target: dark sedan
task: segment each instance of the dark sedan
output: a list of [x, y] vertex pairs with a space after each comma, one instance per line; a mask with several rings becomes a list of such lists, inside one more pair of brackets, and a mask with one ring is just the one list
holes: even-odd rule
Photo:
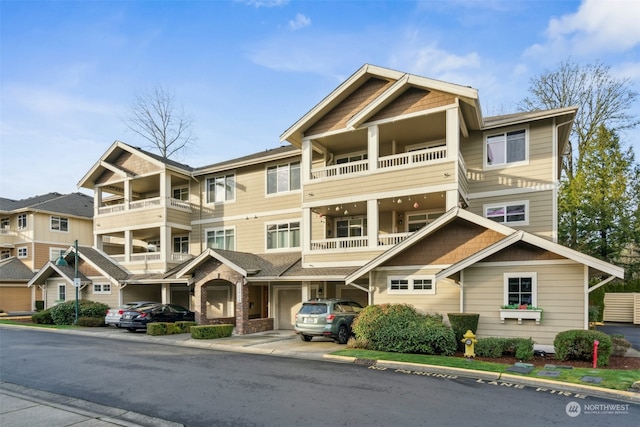
[[148, 323], [157, 322], [166, 322], [171, 323], [179, 321], [194, 321], [195, 317], [195, 313], [181, 306], [174, 304], [160, 304], [157, 305], [141, 307], [137, 309], [124, 311], [120, 320], [120, 326], [127, 329], [128, 331], [133, 332], [139, 329], [146, 329]]

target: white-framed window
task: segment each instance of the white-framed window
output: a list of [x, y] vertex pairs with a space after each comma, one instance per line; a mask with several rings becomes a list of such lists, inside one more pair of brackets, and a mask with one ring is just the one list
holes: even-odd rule
[[519, 201], [515, 202], [511, 202], [499, 204], [484, 205], [484, 214], [486, 218], [496, 222], [508, 225], [528, 225], [529, 221], [529, 205], [528, 201]]
[[404, 293], [419, 294], [436, 294], [435, 280], [435, 276], [429, 275], [422, 275], [418, 276], [388, 276], [388, 285], [387, 289], [389, 294], [400, 294]]
[[485, 166], [498, 166], [519, 163], [525, 163], [528, 159], [528, 136], [527, 129], [518, 129], [505, 132], [488, 134], [485, 139]]
[[188, 186], [185, 186], [181, 187], [176, 187], [172, 189], [172, 198], [175, 199], [184, 201], [188, 201], [189, 197], [189, 188]]
[[300, 248], [300, 221], [295, 221], [293, 222], [266, 224], [267, 230], [267, 250], [293, 248]]
[[413, 232], [418, 230], [431, 222], [443, 214], [445, 212], [414, 212], [406, 214], [406, 228], [407, 232]]
[[11, 255], [11, 251], [8, 249], [4, 249], [0, 250], [0, 259], [6, 259], [10, 257]]
[[356, 217], [352, 218], [346, 218], [336, 219], [335, 224], [336, 236], [337, 238], [350, 237], [358, 237], [367, 235], [367, 222], [366, 218], [362, 217]]
[[19, 230], [22, 230], [27, 228], [27, 215], [25, 214], [19, 214], [17, 217], [17, 225]]
[[18, 258], [27, 258], [28, 256], [28, 248], [25, 246], [21, 247], [19, 247], [17, 248], [17, 252]]
[[267, 194], [274, 194], [288, 192], [298, 190], [300, 189], [300, 161], [281, 164], [267, 167]]
[[50, 219], [50, 229], [53, 231], [66, 232], [70, 231], [68, 229], [69, 224], [68, 223], [68, 218], [56, 216], [51, 216]]
[[111, 294], [111, 284], [109, 283], [94, 283], [93, 286], [93, 294]]
[[0, 229], [7, 230], [11, 229], [10, 228], [10, 218], [8, 217], [4, 217], [0, 218]]
[[218, 228], [214, 229], [205, 230], [205, 237], [207, 248], [218, 249], [231, 250], [231, 251], [235, 250], [235, 228]]
[[343, 155], [336, 156], [335, 160], [335, 164], [343, 164], [355, 162], [368, 159], [368, 154], [365, 150], [360, 152], [356, 152]]
[[528, 305], [537, 306], [537, 273], [533, 272], [520, 272], [518, 273], [504, 273], [504, 305], [520, 305], [524, 304]]
[[187, 236], [174, 236], [173, 239], [173, 252], [175, 253], [179, 253], [188, 254], [189, 252], [189, 237]]
[[207, 203], [221, 203], [235, 200], [235, 174], [227, 174], [206, 179]]
[[53, 247], [49, 248], [49, 260], [54, 262], [59, 259], [59, 257], [65, 253], [66, 249], [67, 248], [56, 247]]
[[66, 284], [58, 284], [58, 293], [57, 291], [58, 298], [57, 300], [61, 302], [67, 301], [66, 300]]

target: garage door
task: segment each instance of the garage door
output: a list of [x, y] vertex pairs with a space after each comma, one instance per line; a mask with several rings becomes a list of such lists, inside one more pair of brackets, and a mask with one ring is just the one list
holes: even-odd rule
[[276, 325], [277, 329], [294, 329], [295, 316], [301, 306], [302, 296], [301, 289], [277, 289], [278, 307], [278, 314], [277, 318], [278, 324]]
[[0, 307], [4, 312], [23, 311], [31, 311], [31, 288], [21, 287], [2, 287], [0, 290]]

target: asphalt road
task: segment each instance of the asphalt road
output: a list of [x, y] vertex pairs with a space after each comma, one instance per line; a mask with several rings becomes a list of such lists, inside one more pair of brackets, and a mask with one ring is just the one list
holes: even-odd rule
[[[636, 427], [640, 418], [640, 406], [600, 399], [478, 380], [375, 369], [367, 366], [214, 351], [43, 332], [31, 330], [0, 329], [0, 380], [141, 413], [191, 426], [377, 426], [493, 426], [497, 425], [542, 426], [558, 425], [595, 426], [611, 425]], [[574, 417], [575, 413], [576, 404], [583, 412]]]

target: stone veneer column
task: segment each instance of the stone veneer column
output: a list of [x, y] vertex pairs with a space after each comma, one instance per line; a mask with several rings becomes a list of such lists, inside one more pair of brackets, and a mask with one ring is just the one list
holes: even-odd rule
[[236, 302], [235, 306], [236, 324], [236, 335], [244, 335], [251, 332], [249, 329], [249, 293], [248, 286], [244, 285], [244, 280], [241, 280], [235, 283], [236, 289]]

